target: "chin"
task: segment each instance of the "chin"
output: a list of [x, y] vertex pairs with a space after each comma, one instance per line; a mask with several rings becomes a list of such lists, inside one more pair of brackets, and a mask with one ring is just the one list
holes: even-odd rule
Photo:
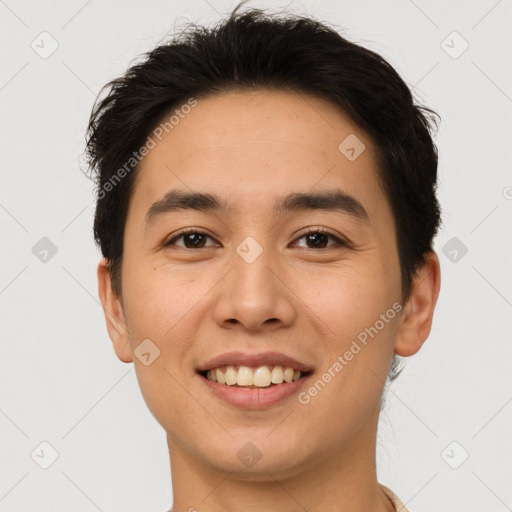
[[202, 456], [205, 464], [210, 466], [217, 471], [224, 473], [231, 472], [230, 478], [251, 481], [267, 481], [273, 477], [278, 478], [289, 478], [301, 472], [304, 468], [304, 464], [309, 457], [297, 450], [298, 443], [293, 441], [289, 436], [284, 437], [279, 435], [269, 434], [273, 429], [265, 429], [266, 432], [255, 435], [248, 432], [244, 434], [235, 435], [233, 439], [218, 439], [213, 447], [211, 443], [207, 448], [207, 453]]

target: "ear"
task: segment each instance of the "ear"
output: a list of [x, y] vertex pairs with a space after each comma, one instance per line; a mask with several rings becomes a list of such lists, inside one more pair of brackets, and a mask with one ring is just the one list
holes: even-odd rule
[[97, 269], [98, 285], [98, 290], [104, 313], [109, 336], [113, 343], [114, 349], [119, 359], [123, 362], [128, 363], [133, 361], [133, 356], [129, 341], [127, 328], [120, 298], [116, 294], [112, 286], [111, 275], [107, 260], [104, 257], [100, 262]]
[[438, 255], [433, 251], [428, 251], [426, 261], [418, 270], [414, 279], [411, 295], [403, 309], [395, 343], [394, 351], [397, 355], [405, 357], [410, 356], [418, 352], [429, 335], [431, 330], [433, 316], [440, 289], [440, 265]]

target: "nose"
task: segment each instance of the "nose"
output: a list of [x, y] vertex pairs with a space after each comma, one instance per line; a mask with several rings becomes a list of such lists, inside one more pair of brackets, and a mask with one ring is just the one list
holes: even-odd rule
[[232, 269], [228, 272], [219, 288], [219, 296], [214, 308], [214, 319], [223, 328], [237, 328], [249, 331], [274, 330], [292, 325], [297, 315], [297, 299], [290, 286], [290, 278], [283, 266], [276, 262], [276, 257], [268, 250], [264, 250], [254, 261], [245, 259], [236, 252], [230, 262]]

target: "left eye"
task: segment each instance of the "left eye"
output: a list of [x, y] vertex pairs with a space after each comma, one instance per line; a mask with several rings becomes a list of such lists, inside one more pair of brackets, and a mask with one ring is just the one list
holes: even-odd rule
[[315, 229], [317, 230], [312, 230], [304, 234], [297, 238], [297, 240], [305, 239], [307, 243], [312, 242], [314, 246], [313, 248], [318, 248], [322, 249], [327, 247], [324, 245], [325, 240], [330, 238], [336, 242], [336, 243], [332, 245], [343, 246], [348, 245], [339, 238], [332, 234], [323, 230]]
[[[205, 240], [208, 238], [212, 240], [214, 239], [204, 232], [193, 230], [183, 231], [171, 239], [164, 243], [164, 247], [174, 245], [188, 249], [198, 249], [205, 247]], [[307, 244], [312, 243], [314, 247], [305, 247], [309, 248], [325, 249], [328, 242], [325, 240], [330, 238], [335, 241], [334, 245], [341, 246], [348, 246], [348, 244], [343, 241], [338, 237], [321, 229], [317, 229], [306, 232], [295, 240], [305, 240]], [[180, 245], [175, 243], [178, 239], [183, 239], [185, 245]]]

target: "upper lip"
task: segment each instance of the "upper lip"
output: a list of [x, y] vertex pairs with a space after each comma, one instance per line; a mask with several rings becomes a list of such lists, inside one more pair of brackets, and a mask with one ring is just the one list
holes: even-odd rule
[[292, 368], [305, 373], [312, 371], [312, 367], [300, 362], [292, 357], [276, 352], [265, 352], [253, 354], [238, 351], [236, 352], [230, 352], [221, 354], [212, 358], [198, 366], [198, 371], [202, 372], [216, 368], [230, 365], [235, 366], [240, 366], [257, 367], [265, 365], [278, 365], [287, 368]]

